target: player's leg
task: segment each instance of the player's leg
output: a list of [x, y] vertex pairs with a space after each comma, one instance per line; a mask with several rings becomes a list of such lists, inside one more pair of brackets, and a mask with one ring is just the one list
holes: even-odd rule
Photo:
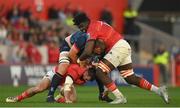
[[49, 91], [47, 99], [47, 102], [52, 102], [56, 101], [54, 99], [54, 94], [57, 87], [58, 87], [59, 83], [63, 76], [65, 74], [70, 62], [68, 55], [69, 53], [70, 48], [67, 42], [65, 41], [64, 41], [62, 46], [61, 49], [59, 60], [59, 63], [57, 73], [53, 76]]
[[6, 100], [6, 102], [18, 102], [30, 97], [31, 97], [38, 93], [45, 91], [50, 85], [51, 79], [54, 74], [54, 72], [50, 71], [48, 72], [47, 73], [41, 81], [40, 83], [35, 86], [28, 89], [23, 92], [19, 95], [14, 97], [8, 97]]
[[[131, 56], [131, 53], [124, 50], [124, 52], [125, 52], [129, 55], [125, 57], [121, 60], [121, 61], [119, 66], [117, 67], [118, 69], [121, 73], [120, 73], [123, 78], [125, 78], [126, 81], [130, 84], [132, 84], [144, 89], [149, 90], [150, 90], [163, 97], [164, 100], [167, 104], [168, 102], [168, 95], [165, 88], [163, 87], [159, 88], [154, 85], [153, 85], [143, 78], [136, 76], [133, 71]], [[130, 50], [130, 47], [125, 41], [121, 43], [125, 45], [123, 46], [125, 46], [129, 47]]]
[[23, 99], [31, 97], [38, 93], [40, 93], [46, 90], [46, 88], [47, 90], [50, 84], [50, 80], [46, 78], [45, 79], [41, 79], [43, 80], [36, 86], [28, 89], [26, 91], [21, 94], [17, 96], [18, 100], [19, 101], [23, 100]]
[[[145, 79], [141, 77], [134, 75], [136, 74], [131, 74], [133, 75], [125, 76], [124, 78], [127, 82], [127, 83], [138, 86], [139, 87], [143, 89], [151, 91], [157, 94], [162, 97], [165, 102], [168, 103], [169, 103], [167, 90], [166, 89], [165, 87], [158, 87], [152, 84]], [[128, 71], [133, 71], [131, 70], [125, 70]]]
[[102, 101], [110, 102], [113, 101], [110, 97], [109, 99], [108, 93], [108, 90], [105, 90], [103, 83], [97, 78], [95, 78], [98, 86], [99, 92], [99, 100]]
[[50, 85], [50, 88], [48, 93], [47, 102], [54, 102], [54, 95], [55, 91], [57, 88], [59, 84], [59, 83], [63, 77], [64, 73], [65, 74], [67, 67], [68, 69], [69, 63], [61, 63], [60, 65], [59, 63], [58, 70], [59, 73], [57, 73], [53, 76], [52, 81]]
[[126, 103], [126, 100], [122, 94], [118, 89], [115, 84], [112, 80], [108, 75], [107, 73], [112, 72], [110, 71], [114, 69], [114, 67], [110, 62], [105, 59], [103, 59], [103, 61], [102, 59], [98, 65], [98, 68], [96, 70], [96, 77], [105, 85], [107, 89], [113, 93], [116, 98], [113, 102], [110, 103], [114, 104], [121, 103]]
[[[100, 74], [100, 70], [104, 71], [101, 74], [103, 73], [104, 75], [107, 71], [107, 73], [118, 67], [122, 62], [123, 60], [124, 62], [124, 58], [128, 58], [126, 57], [131, 56], [131, 48], [129, 44], [124, 40], [122, 39], [123, 40], [119, 40], [112, 48], [104, 57], [104, 59], [97, 65], [99, 65], [98, 67], [97, 74]], [[112, 80], [105, 78], [102, 77], [102, 75], [99, 75], [99, 78], [103, 80], [100, 80], [104, 83], [102, 84], [105, 84], [108, 89], [113, 86]], [[117, 95], [121, 94], [117, 92], [118, 90], [119, 89], [115, 90], [112, 92], [117, 98], [116, 94]], [[114, 103], [118, 102], [115, 99]], [[123, 97], [122, 95], [121, 97]]]

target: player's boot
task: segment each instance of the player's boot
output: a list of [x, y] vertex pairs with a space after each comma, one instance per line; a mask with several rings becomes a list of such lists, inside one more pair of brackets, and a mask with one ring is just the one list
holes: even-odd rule
[[59, 103], [65, 103], [65, 101], [66, 101], [64, 97], [61, 97], [57, 99], [56, 102]]
[[121, 98], [117, 98], [111, 102], [109, 103], [112, 104], [123, 104], [127, 103], [127, 99], [124, 97], [119, 97]]
[[161, 86], [163, 87], [159, 87], [160, 92], [160, 96], [163, 98], [164, 102], [168, 104], [169, 102], [169, 98], [167, 90], [167, 87], [165, 86]]
[[111, 102], [114, 101], [110, 98], [108, 97], [110, 96], [105, 95], [106, 96], [99, 96], [99, 100], [102, 101]]
[[65, 103], [65, 98], [60, 94], [59, 94], [55, 97], [55, 101], [59, 103]]
[[52, 103], [55, 102], [54, 96], [48, 96], [46, 100], [46, 102]]
[[18, 99], [15, 97], [7, 97], [6, 100], [6, 102], [11, 103], [18, 102]]
[[100, 94], [99, 97], [100, 102], [101, 101], [112, 102], [113, 100], [107, 95], [109, 94], [108, 91], [104, 91], [106, 92]]
[[58, 94], [55, 98], [56, 101], [63, 96], [60, 94]]

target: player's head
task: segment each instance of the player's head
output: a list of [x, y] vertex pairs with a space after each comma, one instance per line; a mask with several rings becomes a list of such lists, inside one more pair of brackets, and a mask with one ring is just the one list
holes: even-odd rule
[[84, 72], [83, 77], [84, 80], [87, 81], [93, 81], [95, 78], [95, 69], [93, 68], [89, 68], [88, 70]]
[[74, 24], [74, 25], [78, 26], [78, 27], [81, 31], [86, 32], [89, 24], [90, 20], [86, 14], [82, 12], [80, 13], [79, 13], [75, 15], [73, 20]]

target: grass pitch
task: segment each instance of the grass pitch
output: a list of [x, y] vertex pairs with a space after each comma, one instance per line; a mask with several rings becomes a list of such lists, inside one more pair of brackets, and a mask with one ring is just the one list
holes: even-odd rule
[[[31, 98], [25, 100], [21, 102], [15, 103], [6, 103], [5, 101], [6, 97], [10, 96], [14, 96], [20, 93], [26, 89], [27, 89], [27, 86], [23, 86], [15, 88], [16, 87], [8, 86], [0, 86], [0, 107], [180, 107], [180, 88], [170, 88], [168, 89], [171, 99], [170, 104], [165, 104], [161, 98], [155, 94], [151, 92], [137, 88], [138, 87], [119, 87], [119, 88], [123, 94], [127, 97], [128, 102], [129, 103], [125, 104], [112, 105], [105, 102], [102, 102], [98, 100], [98, 92], [97, 87], [93, 86], [80, 86], [76, 87], [77, 89], [78, 98], [78, 102], [76, 103], [71, 104], [51, 103], [47, 103], [45, 102], [47, 95], [47, 91], [43, 93], [38, 94]], [[111, 94], [110, 96], [113, 98]]]

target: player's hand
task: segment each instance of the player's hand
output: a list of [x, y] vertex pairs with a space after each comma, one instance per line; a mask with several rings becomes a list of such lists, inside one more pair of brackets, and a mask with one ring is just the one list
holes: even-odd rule
[[92, 65], [96, 67], [98, 67], [98, 63], [94, 62], [92, 62]]
[[64, 91], [65, 101], [65, 103], [69, 103], [67, 104], [72, 103], [73, 103], [70, 98], [71, 96], [71, 91]]
[[84, 61], [79, 61], [80, 68], [81, 67], [85, 67], [86, 68], [88, 66], [89, 62], [88, 60], [82, 60]]
[[73, 101], [68, 100], [64, 101], [69, 104], [74, 102], [71, 102]]

